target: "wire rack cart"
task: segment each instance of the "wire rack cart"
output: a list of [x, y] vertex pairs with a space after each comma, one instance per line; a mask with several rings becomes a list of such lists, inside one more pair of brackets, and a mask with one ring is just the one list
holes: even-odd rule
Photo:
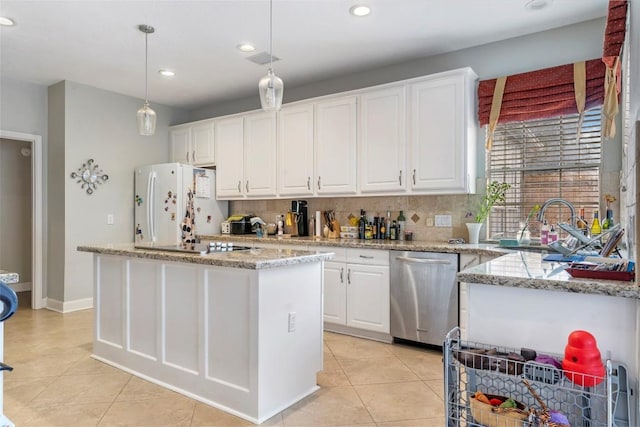
[[[565, 371], [551, 364], [523, 360], [519, 357], [523, 351], [533, 351], [529, 349], [517, 349], [461, 340], [459, 328], [454, 328], [447, 334], [443, 347], [445, 406], [445, 415], [448, 427], [615, 427], [628, 427], [630, 419], [626, 367], [608, 360], [604, 361], [605, 373], [603, 377], [583, 376], [581, 381], [574, 382], [570, 379], [576, 373]], [[478, 391], [485, 394], [511, 398], [520, 403], [520, 419], [508, 418], [508, 414], [492, 411], [479, 413], [477, 404], [472, 397]], [[569, 424], [556, 422], [557, 418], [549, 419], [554, 411], [564, 415]], [[560, 356], [548, 355], [557, 360], [563, 360]]]

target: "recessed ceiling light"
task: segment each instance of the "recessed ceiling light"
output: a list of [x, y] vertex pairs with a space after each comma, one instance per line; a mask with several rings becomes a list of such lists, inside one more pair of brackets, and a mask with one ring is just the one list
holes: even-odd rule
[[247, 43], [242, 43], [238, 45], [237, 44], [237, 49], [238, 49], [243, 52], [251, 52], [255, 51], [255, 46], [251, 44]]
[[355, 16], [360, 17], [367, 16], [371, 11], [369, 7], [365, 5], [355, 5], [350, 8], [350, 13]]
[[158, 71], [161, 75], [169, 77], [174, 76], [175, 76], [175, 72], [172, 71], [167, 69], [162, 69]]
[[525, 9], [532, 11], [535, 11], [543, 9], [547, 7], [551, 4], [553, 0], [530, 0], [525, 3]]
[[11, 26], [15, 25], [15, 23], [12, 19], [5, 17], [1, 17], [0, 15], [0, 25], [7, 26]]

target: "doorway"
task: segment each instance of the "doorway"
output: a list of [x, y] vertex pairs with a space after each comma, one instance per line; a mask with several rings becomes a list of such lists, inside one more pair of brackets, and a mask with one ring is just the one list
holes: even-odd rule
[[[12, 188], [18, 189], [9, 199], [5, 198], [2, 202], [25, 203], [21, 210], [28, 213], [31, 219], [26, 221], [26, 225], [17, 225], [18, 231], [12, 231], [12, 240], [18, 239], [29, 234], [29, 243], [17, 245], [20, 251], [28, 251], [25, 257], [30, 254], [30, 266], [24, 266], [30, 274], [31, 308], [36, 309], [42, 308], [46, 305], [46, 301], [43, 297], [43, 252], [44, 244], [43, 221], [43, 188], [42, 137], [37, 135], [6, 131], [0, 130], [0, 143], [11, 146], [12, 150], [6, 150], [6, 155], [10, 151], [18, 152], [14, 159], [17, 165], [12, 165], [11, 180], [24, 176], [23, 169], [30, 167], [30, 176], [23, 178], [21, 183], [13, 183]], [[30, 180], [27, 191], [31, 194], [25, 199], [18, 194], [24, 191], [25, 184], [24, 180]], [[16, 219], [11, 217], [16, 212], [2, 211], [1, 215], [9, 215], [9, 220]], [[12, 263], [19, 263], [20, 254], [16, 256], [12, 255]], [[26, 231], [18, 229], [26, 226]], [[24, 290], [19, 287], [16, 291]], [[22, 286], [29, 287], [28, 283]], [[21, 283], [26, 281], [21, 278]]]

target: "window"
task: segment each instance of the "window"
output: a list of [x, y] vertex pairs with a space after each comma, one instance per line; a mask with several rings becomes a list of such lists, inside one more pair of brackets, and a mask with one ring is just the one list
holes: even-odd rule
[[[553, 118], [498, 124], [494, 133], [493, 148], [487, 155], [487, 176], [489, 181], [496, 181], [511, 183], [504, 206], [495, 206], [489, 218], [489, 234], [491, 238], [514, 237], [533, 206], [555, 197], [563, 198], [575, 206], [577, 215], [584, 208], [586, 221], [590, 224], [599, 202], [599, 181], [601, 158], [601, 111], [599, 107], [585, 112], [578, 140], [579, 114], [574, 114]], [[547, 208], [544, 215], [549, 225], [564, 222], [571, 222], [569, 208], [560, 204], [555, 204]], [[533, 218], [528, 224], [533, 237], [539, 236], [541, 224]]]

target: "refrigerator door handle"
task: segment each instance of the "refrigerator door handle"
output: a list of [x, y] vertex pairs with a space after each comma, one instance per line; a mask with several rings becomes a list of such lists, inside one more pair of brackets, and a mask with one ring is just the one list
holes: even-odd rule
[[147, 205], [147, 221], [149, 229], [150, 239], [152, 243], [156, 240], [154, 211], [155, 205], [155, 194], [156, 176], [155, 172], [150, 172], [148, 180], [147, 197], [148, 202]]

